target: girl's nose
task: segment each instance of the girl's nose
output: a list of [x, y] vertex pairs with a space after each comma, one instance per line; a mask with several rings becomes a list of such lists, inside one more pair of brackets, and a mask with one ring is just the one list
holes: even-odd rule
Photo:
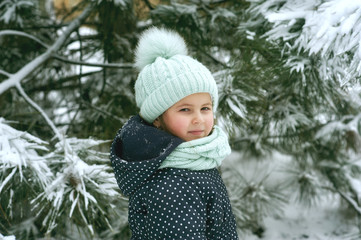
[[203, 122], [203, 118], [201, 114], [202, 113], [195, 113], [195, 114], [192, 121], [193, 124], [199, 124]]

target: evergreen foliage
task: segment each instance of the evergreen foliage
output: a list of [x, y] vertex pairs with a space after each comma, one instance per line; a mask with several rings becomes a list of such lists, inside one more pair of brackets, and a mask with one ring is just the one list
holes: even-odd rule
[[[279, 0], [200, 0], [161, 1], [159, 5], [147, 0], [82, 0], [72, 7], [49, 9], [49, 2], [30, 0], [5, 0], [0, 3], [0, 172], [0, 236], [14, 235], [18, 239], [129, 239], [130, 235], [127, 219], [127, 201], [118, 191], [108, 157], [109, 141], [130, 116], [137, 113], [133, 87], [138, 73], [133, 65], [135, 47], [140, 33], [150, 25], [163, 26], [176, 30], [186, 39], [190, 54], [206, 65], [213, 72], [219, 86], [220, 96], [218, 123], [229, 131], [232, 148], [236, 153], [229, 165], [221, 169], [230, 194], [240, 236], [252, 233], [261, 237], [267, 227], [262, 219], [271, 215], [281, 215], [287, 201], [298, 201], [307, 205], [316, 205], [321, 196], [328, 195], [343, 202], [352, 214], [353, 223], [361, 228], [358, 220], [361, 213], [361, 89], [360, 85], [361, 61], [361, 5], [358, 1], [346, 0], [315, 1]], [[50, 48], [57, 50], [45, 55]], [[37, 66], [35, 60], [43, 61]]]

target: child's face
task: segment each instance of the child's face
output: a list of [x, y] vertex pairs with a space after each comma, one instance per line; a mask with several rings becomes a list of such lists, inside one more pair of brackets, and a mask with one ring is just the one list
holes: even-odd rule
[[194, 140], [200, 138], [204, 137], [209, 135], [212, 130], [214, 122], [211, 97], [209, 93], [196, 93], [186, 97], [182, 99], [172, 106], [158, 118], [153, 122], [154, 126], [159, 127], [168, 132], [186, 141]]

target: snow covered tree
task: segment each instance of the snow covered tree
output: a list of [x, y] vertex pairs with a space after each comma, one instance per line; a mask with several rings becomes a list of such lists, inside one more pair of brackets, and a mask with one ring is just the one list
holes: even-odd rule
[[[105, 99], [92, 101], [87, 84], [98, 94], [104, 88], [106, 81], [96, 81], [90, 79], [92, 74], [106, 77], [105, 68], [126, 69], [131, 68], [131, 64], [115, 63], [111, 64], [95, 62], [91, 63], [85, 61], [95, 54], [99, 54], [103, 48], [101, 35], [95, 35], [80, 33], [79, 27], [87, 21], [93, 24], [101, 22], [96, 12], [104, 10], [101, 2], [88, 1], [80, 2], [72, 11], [80, 11], [77, 17], [69, 21], [56, 20], [54, 15], [45, 15], [36, 1], [24, 1], [6, 1], [1, 3], [1, 29], [0, 33], [1, 43], [1, 68], [0, 97], [2, 105], [1, 119], [0, 163], [1, 175], [0, 179], [1, 205], [0, 232], [4, 235], [15, 235], [17, 239], [58, 238], [68, 238], [76, 236], [83, 238], [105, 237], [110, 238], [124, 237], [130, 234], [126, 230], [127, 216], [126, 200], [119, 194], [107, 151], [110, 137], [105, 137], [103, 141], [90, 138], [89, 129], [96, 138], [95, 132], [104, 133], [104, 127], [94, 128], [98, 124], [109, 126], [110, 124], [96, 122], [105, 115], [117, 122], [117, 128], [121, 126], [121, 121], [107, 112], [105, 108], [95, 106]], [[80, 66], [89, 65], [104, 69], [104, 73], [99, 74], [99, 70], [83, 72], [82, 67], [72, 67], [72, 65]], [[114, 5], [113, 10], [126, 11], [129, 5], [122, 1]], [[76, 126], [85, 119], [89, 121], [85, 128]], [[92, 84], [81, 77], [88, 77]], [[85, 130], [82, 134], [78, 133], [79, 129]], [[86, 112], [92, 108], [92, 113]]]
[[[323, 195], [333, 193], [344, 200], [354, 213], [356, 225], [360, 212], [360, 151], [361, 147], [360, 134], [361, 130], [360, 113], [360, 45], [359, 22], [361, 18], [359, 1], [354, 2], [336, 1], [250, 1], [250, 6], [247, 10], [247, 20], [240, 24], [238, 32], [252, 51], [262, 50], [250, 61], [258, 73], [245, 68], [247, 64], [241, 64], [238, 76], [234, 75], [234, 81], [257, 81], [258, 91], [255, 95], [257, 106], [248, 111], [247, 120], [251, 120], [251, 126], [241, 127], [240, 136], [246, 136], [239, 141], [235, 138], [236, 142], [241, 143], [240, 150], [251, 149], [262, 156], [271, 149], [292, 157], [291, 165], [287, 165], [286, 172], [291, 173], [288, 179], [284, 180], [296, 194], [297, 199], [308, 204], [316, 203]], [[242, 72], [254, 72], [253, 80], [244, 79]], [[251, 140], [247, 136], [252, 136]], [[260, 42], [263, 46], [259, 47]]]
[[5, 0], [0, 3], [0, 112], [0, 236], [14, 235], [18, 239], [50, 238], [109, 239], [130, 239], [127, 223], [127, 201], [118, 192], [107, 155], [110, 141], [119, 127], [136, 111], [133, 87], [137, 74], [133, 67], [133, 53], [139, 34], [150, 25], [165, 26], [176, 30], [186, 38], [191, 54], [211, 69], [219, 85], [220, 99], [218, 123], [228, 130], [232, 147], [235, 153], [221, 171], [227, 185], [237, 221], [240, 237], [252, 233], [261, 237], [267, 226], [262, 219], [273, 214], [281, 215], [287, 201], [298, 201], [307, 205], [316, 204], [323, 195], [330, 195], [348, 206], [356, 226], [361, 213], [361, 136], [361, 87], [360, 82], [361, 60], [361, 5], [360, 1], [342, 0], [321, 1], [279, 0], [185, 0], [169, 1], [127, 0], [79, 1], [71, 8], [53, 9], [47, 1], [25, 0]]

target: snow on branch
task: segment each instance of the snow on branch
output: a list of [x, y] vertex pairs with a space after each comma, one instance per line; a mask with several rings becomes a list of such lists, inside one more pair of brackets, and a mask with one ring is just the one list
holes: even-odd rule
[[[361, 1], [347, 0], [339, 0], [319, 1], [309, 0], [301, 1], [283, 0], [255, 1], [249, 0], [251, 3], [251, 13], [256, 16], [261, 15], [273, 26], [263, 36], [267, 38], [270, 42], [281, 40], [287, 43], [285, 50], [295, 50], [299, 53], [303, 52], [311, 56], [317, 56], [321, 58], [320, 74], [322, 73], [324, 79], [329, 79], [335, 76], [342, 85], [358, 78], [361, 74]], [[292, 70], [303, 71], [305, 62], [301, 59], [293, 59], [293, 61], [288, 63], [292, 68]], [[251, 22], [249, 26], [253, 26]]]
[[27, 102], [40, 113], [51, 128], [60, 142], [63, 138], [62, 136], [58, 130], [55, 125], [50, 119], [40, 106], [30, 99], [30, 98], [25, 92], [21, 86], [19, 82], [16, 86], [17, 89], [21, 95], [26, 101]]
[[17, 182], [12, 180], [15, 175], [19, 175], [21, 182], [25, 177], [26, 181], [30, 178], [36, 179], [39, 184], [44, 187], [47, 185], [50, 180], [49, 177], [53, 175], [48, 167], [46, 159], [39, 155], [37, 151], [49, 151], [46, 147], [46, 142], [28, 133], [17, 130], [8, 125], [8, 123], [4, 118], [0, 118], [0, 169], [6, 170], [11, 170], [11, 174], [0, 176], [0, 193], [9, 184], [13, 185]]
[[0, 239], [5, 240], [16, 240], [16, 237], [14, 235], [8, 236], [3, 236], [0, 232]]
[[332, 121], [324, 125], [316, 134], [315, 139], [319, 139], [323, 138], [327, 140], [331, 139], [334, 132], [342, 132], [351, 131], [357, 133], [358, 133], [358, 127], [361, 122], [361, 113], [357, 114], [359, 115], [353, 116], [346, 116], [339, 120]]
[[0, 69], [0, 74], [4, 75], [8, 77], [11, 77], [11, 74], [5, 71]]
[[[102, 221], [104, 226], [108, 225], [111, 230], [106, 211], [112, 201], [119, 197], [118, 188], [115, 178], [110, 166], [108, 165], [109, 157], [108, 153], [104, 153], [91, 149], [109, 141], [90, 139], [67, 138], [66, 141], [72, 151], [66, 151], [60, 142], [56, 144], [54, 152], [49, 153], [46, 157], [51, 163], [53, 169], [56, 169], [56, 174], [54, 180], [46, 187], [45, 191], [39, 194], [37, 198], [32, 201], [38, 211], [46, 215], [42, 225], [47, 227], [49, 233], [55, 228], [60, 218], [64, 217], [67, 219], [80, 219], [88, 229], [90, 234], [94, 235], [94, 231], [92, 223]], [[52, 208], [47, 208], [47, 203], [51, 203]], [[85, 216], [87, 212], [91, 212], [95, 214]]]
[[[134, 67], [132, 63], [124, 64], [115, 64], [107, 63], [109, 64], [89, 63], [87, 62], [70, 60], [56, 54], [55, 53], [52, 57], [58, 60], [68, 63], [77, 65], [88, 66], [98, 67], [113, 68], [132, 68]], [[46, 48], [50, 47], [45, 43], [39, 39], [34, 36], [31, 35], [24, 32], [13, 30], [2, 30], [4, 31], [0, 31], [0, 37], [3, 36], [9, 35], [16, 36], [26, 37], [38, 43], [42, 46]], [[9, 77], [10, 79], [11, 75], [7, 74], [1, 70], [0, 69], [0, 74], [2, 74]]]
[[53, 45], [48, 48], [46, 52], [37, 57], [32, 61], [27, 64], [17, 72], [4, 81], [0, 83], [0, 95], [9, 89], [17, 85], [18, 84], [36, 69], [39, 67], [50, 58], [61, 48], [64, 43], [68, 38], [72, 32], [79, 28], [79, 27], [92, 12], [96, 5], [94, 2], [91, 2], [78, 18], [71, 22], [68, 27], [60, 37], [56, 41]]
[[359, 214], [361, 214], [361, 207], [359, 206], [358, 205], [356, 201], [346, 194], [338, 190], [337, 191], [343, 199], [347, 201], [358, 213]]
[[[266, 34], [269, 38], [274, 39], [282, 38], [284, 41], [297, 36], [296, 45], [300, 48], [308, 50], [310, 54], [319, 53], [323, 56], [327, 54], [333, 54], [337, 55], [351, 51], [357, 56], [361, 54], [360, 44], [361, 38], [361, 1], [347, 0], [333, 0], [322, 3], [312, 0], [308, 0], [297, 4], [293, 1], [287, 1], [279, 10], [269, 9], [265, 12], [265, 16], [268, 21], [274, 24], [274, 28]], [[299, 19], [304, 19], [304, 23], [297, 33], [292, 30]]]

